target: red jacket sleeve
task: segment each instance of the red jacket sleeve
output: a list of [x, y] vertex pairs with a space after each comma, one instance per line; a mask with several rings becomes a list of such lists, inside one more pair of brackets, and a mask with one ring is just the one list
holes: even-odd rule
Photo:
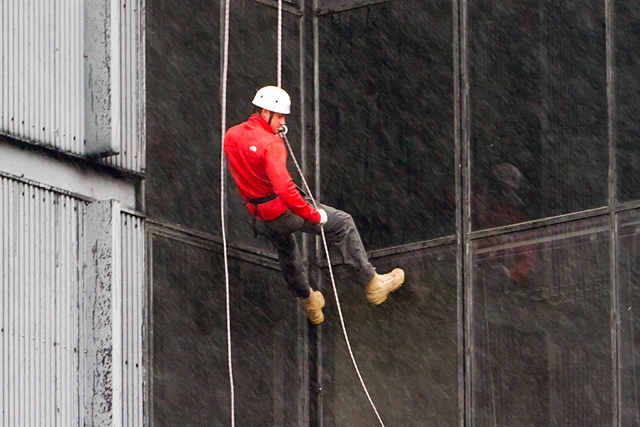
[[274, 191], [291, 212], [309, 221], [316, 223], [320, 223], [320, 213], [305, 201], [296, 187], [290, 174], [286, 166], [287, 152], [284, 144], [280, 141], [274, 141], [265, 148], [264, 169], [273, 187]]

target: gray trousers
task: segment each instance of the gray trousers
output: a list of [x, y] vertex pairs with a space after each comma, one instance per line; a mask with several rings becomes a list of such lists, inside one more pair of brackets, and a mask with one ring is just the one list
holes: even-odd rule
[[[300, 231], [305, 233], [321, 235], [321, 225], [309, 222], [287, 210], [283, 215], [271, 221], [261, 222], [262, 227], [258, 227], [258, 232], [266, 236], [275, 245], [285, 281], [290, 289], [299, 297], [304, 298], [309, 297], [309, 287], [308, 278], [300, 254], [294, 233]], [[319, 206], [327, 212], [327, 223], [323, 226], [327, 242], [340, 251], [344, 263], [352, 267], [361, 286], [367, 283], [374, 277], [375, 271], [368, 258], [355, 224], [350, 214], [326, 205]]]

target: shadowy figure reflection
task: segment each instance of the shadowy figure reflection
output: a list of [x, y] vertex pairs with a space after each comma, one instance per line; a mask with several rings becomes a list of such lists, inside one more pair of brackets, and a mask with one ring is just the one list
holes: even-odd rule
[[[523, 179], [520, 169], [509, 163], [500, 163], [491, 167], [489, 178], [485, 190], [474, 196], [474, 223], [478, 229], [486, 229], [524, 222], [526, 218], [522, 211], [525, 202], [518, 195]], [[532, 246], [519, 243], [512, 233], [489, 238], [487, 243], [482, 246], [488, 249], [479, 256], [487, 268], [488, 285], [491, 290], [498, 290], [503, 286], [508, 291], [512, 286], [516, 286], [528, 277], [533, 266]]]

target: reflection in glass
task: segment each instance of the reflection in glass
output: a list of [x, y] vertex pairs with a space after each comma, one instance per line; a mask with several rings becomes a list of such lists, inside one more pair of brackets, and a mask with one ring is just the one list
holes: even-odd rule
[[610, 308], [610, 283], [608, 218], [603, 218], [555, 226], [540, 230], [496, 236], [476, 241], [473, 246], [472, 371], [473, 426], [567, 426], [610, 425], [612, 417], [612, 384]]
[[619, 235], [617, 261], [618, 265], [618, 284], [621, 342], [620, 360], [621, 418], [621, 426], [627, 426], [640, 425], [640, 351], [640, 211], [631, 211], [623, 213], [618, 216], [618, 224]]
[[[508, 164], [519, 171], [521, 179], [515, 191], [522, 202], [518, 214], [504, 219], [511, 223], [557, 215], [607, 205], [608, 148], [604, 8], [603, 2], [559, 2], [548, 0], [504, 0], [496, 1], [474, 0], [469, 2], [469, 60], [472, 179], [474, 202], [481, 200], [485, 189], [492, 186], [497, 165]], [[476, 218], [473, 224], [474, 229], [491, 227]]]

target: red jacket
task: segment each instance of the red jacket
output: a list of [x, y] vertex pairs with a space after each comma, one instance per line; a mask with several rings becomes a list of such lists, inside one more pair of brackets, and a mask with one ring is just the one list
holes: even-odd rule
[[320, 213], [305, 201], [296, 187], [286, 166], [287, 150], [281, 137], [274, 134], [269, 124], [260, 116], [254, 114], [245, 122], [234, 126], [227, 131], [224, 142], [224, 151], [231, 174], [250, 213], [256, 215], [253, 204], [249, 203], [249, 199], [263, 198], [274, 194], [279, 196], [268, 202], [258, 205], [258, 216], [266, 221], [272, 220], [280, 216], [288, 209], [293, 213], [309, 221], [316, 223], [320, 222]]

